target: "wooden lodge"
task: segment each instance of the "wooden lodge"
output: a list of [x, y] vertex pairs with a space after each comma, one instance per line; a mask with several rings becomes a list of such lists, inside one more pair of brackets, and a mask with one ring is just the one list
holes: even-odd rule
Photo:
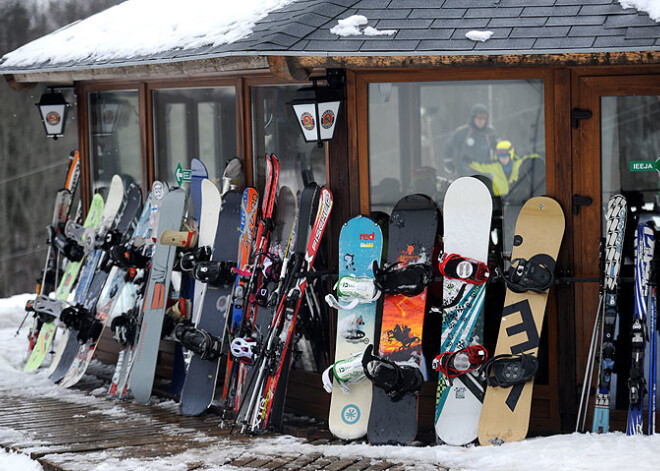
[[[192, 158], [200, 158], [217, 180], [231, 157], [241, 158], [247, 185], [264, 188], [264, 153], [275, 153], [281, 160], [281, 182], [296, 190], [311, 179], [328, 186], [336, 197], [328, 233], [326, 261], [330, 269], [336, 266], [338, 234], [343, 223], [354, 215], [388, 211], [403, 194], [423, 192], [440, 203], [448, 182], [462, 173], [461, 162], [453, 160], [449, 143], [458, 128], [470, 125], [474, 105], [484, 105], [495, 138], [512, 142], [516, 156], [536, 162], [527, 183], [500, 194], [500, 244], [505, 255], [510, 249], [513, 219], [525, 198], [545, 194], [559, 201], [566, 216], [566, 231], [549, 300], [540, 356], [542, 365], [534, 390], [530, 433], [543, 434], [574, 430], [589, 343], [598, 303], [599, 251], [604, 206], [612, 193], [626, 194], [634, 217], [659, 210], [660, 173], [631, 171], [634, 162], [660, 159], [660, 25], [643, 12], [624, 8], [615, 0], [397, 0], [296, 0], [268, 13], [253, 25], [251, 33], [229, 43], [185, 44], [151, 52], [112, 50], [112, 25], [98, 31], [105, 53], [83, 48], [75, 58], [66, 55], [66, 41], [86, 41], [78, 29], [129, 2], [44, 37], [0, 59], [0, 72], [15, 90], [26, 91], [38, 86], [74, 87], [84, 200], [103, 188], [115, 172], [140, 184], [145, 193], [155, 179], [174, 182], [174, 170], [180, 161], [185, 169]], [[339, 76], [340, 105], [334, 136], [321, 146], [304, 140], [290, 105], [300, 87], [311, 85], [310, 78]], [[612, 415], [613, 429], [624, 430], [628, 404], [625, 383], [629, 359], [628, 335], [632, 313], [632, 238], [627, 235], [621, 284], [617, 397]], [[321, 417], [328, 412], [329, 397], [323, 392], [319, 372], [294, 371], [289, 385], [287, 406], [298, 413]], [[423, 388], [420, 403], [421, 427], [427, 431], [432, 428], [435, 388], [432, 376]], [[501, 314], [503, 286], [494, 284], [486, 306], [486, 324]], [[433, 356], [436, 321], [427, 321], [425, 354], [429, 363]], [[360, 15], [352, 35], [336, 34], [338, 21]], [[492, 31], [488, 40], [470, 40], [472, 31]], [[470, 136], [460, 144], [470, 145]]]

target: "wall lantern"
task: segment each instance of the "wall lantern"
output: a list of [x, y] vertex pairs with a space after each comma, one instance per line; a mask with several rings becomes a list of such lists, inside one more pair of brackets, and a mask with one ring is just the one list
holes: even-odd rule
[[[342, 98], [345, 81], [345, 72], [341, 69], [328, 69], [325, 76], [309, 78], [312, 82], [312, 87], [304, 87], [296, 91], [294, 100], [290, 102], [306, 142], [317, 142], [318, 148], [323, 147], [323, 142], [332, 139]], [[326, 80], [327, 86], [321, 86], [317, 84], [321, 80]]]
[[45, 129], [47, 137], [51, 137], [55, 140], [64, 135], [64, 131], [67, 114], [67, 109], [70, 105], [65, 99], [62, 93], [56, 92], [54, 87], [48, 87], [47, 91], [41, 95], [40, 100], [36, 105], [39, 108], [41, 119]]

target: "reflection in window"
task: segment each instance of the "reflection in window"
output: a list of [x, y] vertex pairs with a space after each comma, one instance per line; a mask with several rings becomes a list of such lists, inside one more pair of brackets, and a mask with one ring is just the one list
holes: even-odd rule
[[370, 198], [372, 210], [390, 212], [395, 203], [404, 195], [412, 193], [423, 193], [434, 199], [441, 209], [444, 194], [449, 184], [460, 176], [482, 175], [490, 180], [494, 196], [495, 217], [501, 217], [504, 228], [504, 246], [510, 250], [510, 242], [518, 212], [528, 198], [545, 193], [545, 148], [544, 91], [543, 80], [512, 80], [491, 82], [480, 81], [458, 82], [376, 83], [369, 84], [369, 120]]
[[610, 197], [616, 193], [623, 193], [628, 201], [628, 205], [636, 211], [655, 211], [659, 204], [660, 179], [657, 171], [631, 171], [631, 163], [635, 161], [653, 162], [660, 157], [660, 96], [625, 96], [601, 98], [601, 134], [603, 214]]
[[318, 148], [316, 143], [306, 143], [301, 132], [294, 113], [288, 103], [293, 100], [294, 93], [301, 86], [264, 86], [252, 87], [253, 159], [255, 172], [254, 179], [257, 189], [262, 192], [265, 181], [265, 153], [275, 153], [280, 163], [280, 186], [286, 185], [292, 188], [295, 192], [303, 188], [306, 183], [314, 181], [321, 185], [325, 184], [326, 179], [325, 156], [323, 149]]
[[174, 173], [179, 161], [184, 168], [190, 168], [190, 161], [194, 158], [200, 159], [206, 166], [212, 179], [219, 180], [227, 162], [237, 155], [236, 97], [234, 87], [216, 87], [209, 88], [154, 90], [153, 96], [156, 172], [156, 179], [175, 182]]
[[139, 132], [138, 93], [136, 89], [125, 91], [100, 91], [88, 93], [89, 107], [90, 150], [92, 173], [92, 186], [94, 192], [108, 187], [113, 175], [118, 174], [122, 176], [126, 184], [133, 182], [141, 184], [141, 166]]

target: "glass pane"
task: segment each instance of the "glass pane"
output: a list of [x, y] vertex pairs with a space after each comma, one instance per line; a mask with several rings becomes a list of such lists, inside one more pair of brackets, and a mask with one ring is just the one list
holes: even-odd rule
[[92, 169], [92, 182], [93, 192], [108, 187], [113, 174], [120, 174], [126, 183], [132, 182], [141, 183], [141, 165], [140, 150], [138, 93], [135, 89], [125, 91], [104, 91], [92, 92], [88, 93], [89, 107], [90, 150]]
[[494, 195], [498, 197], [494, 205], [496, 214], [503, 214], [505, 250], [510, 250], [511, 238], [518, 213], [523, 203], [532, 196], [545, 194], [545, 144], [544, 87], [543, 80], [512, 80], [492, 82], [479, 81], [461, 82], [375, 83], [369, 84], [369, 144], [371, 203], [371, 210], [390, 212], [394, 204], [404, 195], [411, 193], [422, 193], [431, 197], [442, 207], [443, 196], [449, 183], [460, 176], [483, 175], [492, 181]]
[[276, 154], [280, 163], [280, 185], [288, 185], [295, 191], [302, 189], [307, 182], [316, 181], [320, 186], [326, 183], [325, 153], [323, 149], [317, 147], [316, 143], [306, 143], [289, 102], [293, 100], [295, 92], [300, 86], [296, 85], [286, 86], [266, 86], [252, 87], [251, 92], [252, 103], [253, 143], [253, 158], [255, 173], [254, 180], [260, 193], [265, 185], [265, 161], [264, 156], [266, 152]]
[[236, 96], [234, 87], [215, 87], [208, 88], [153, 90], [154, 130], [156, 170], [156, 178], [174, 183], [174, 173], [179, 161], [185, 169], [190, 167], [190, 161], [194, 158], [198, 158], [207, 166], [210, 177], [217, 181], [221, 178], [226, 162], [237, 156]]
[[[660, 216], [658, 210], [660, 190], [660, 174], [652, 165], [660, 156], [660, 96], [644, 96], [601, 97], [601, 166], [602, 210], [605, 215], [608, 199], [618, 192], [626, 197], [628, 209], [617, 303], [618, 313], [617, 323], [615, 368], [611, 384], [611, 405], [617, 409], [626, 409], [628, 404], [628, 390], [625, 379], [629, 377], [631, 358], [629, 338], [634, 308], [634, 234], [638, 223], [652, 221], [660, 228]], [[645, 356], [645, 370], [648, 371], [649, 347], [648, 342]], [[603, 217], [603, 235], [605, 232], [605, 223]], [[644, 167], [645, 171], [636, 171]]]

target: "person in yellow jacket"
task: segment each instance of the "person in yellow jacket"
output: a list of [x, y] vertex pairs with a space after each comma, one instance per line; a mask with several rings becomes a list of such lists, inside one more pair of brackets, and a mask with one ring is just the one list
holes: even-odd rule
[[[493, 191], [496, 196], [504, 196], [508, 194], [511, 188], [512, 184], [518, 180], [521, 165], [528, 157], [522, 158], [516, 156], [511, 142], [507, 140], [502, 140], [496, 146], [496, 160], [491, 162], [484, 163], [474, 162], [470, 163], [470, 168], [490, 177], [493, 183]], [[535, 155], [529, 157], [537, 157]]]

